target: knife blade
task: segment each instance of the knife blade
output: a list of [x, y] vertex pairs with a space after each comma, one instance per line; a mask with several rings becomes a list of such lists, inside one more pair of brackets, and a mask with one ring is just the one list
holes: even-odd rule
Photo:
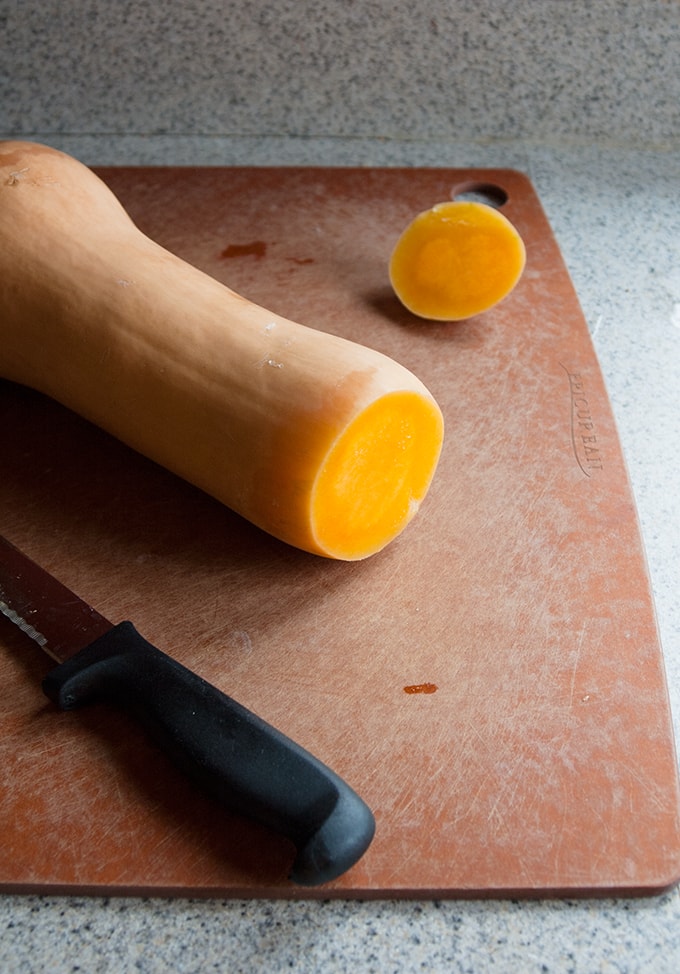
[[60, 664], [49, 672], [42, 684], [44, 693], [63, 711], [101, 699], [132, 713], [180, 769], [226, 807], [291, 839], [297, 849], [289, 878], [301, 886], [314, 886], [331, 881], [353, 866], [368, 848], [375, 831], [375, 818], [366, 803], [341, 777], [294, 741], [143, 638], [130, 621], [113, 624], [0, 535], [0, 611]]

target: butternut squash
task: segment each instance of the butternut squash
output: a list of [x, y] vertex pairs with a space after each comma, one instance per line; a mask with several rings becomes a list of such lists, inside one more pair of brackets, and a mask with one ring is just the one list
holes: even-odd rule
[[471, 317], [489, 309], [506, 297], [519, 281], [525, 265], [526, 253], [522, 238], [511, 222], [495, 208], [485, 203], [461, 200], [440, 203], [416, 216], [399, 237], [390, 258], [389, 273], [393, 289], [404, 306], [418, 316], [434, 320], [458, 320]]
[[443, 423], [440, 408], [422, 382], [405, 368], [380, 352], [288, 320], [252, 303], [150, 240], [135, 226], [116, 197], [92, 171], [68, 155], [38, 143], [0, 142], [0, 376], [47, 394], [213, 496], [270, 534], [303, 550], [333, 559], [357, 560], [379, 551], [402, 531], [415, 514], [431, 483], [442, 445]]

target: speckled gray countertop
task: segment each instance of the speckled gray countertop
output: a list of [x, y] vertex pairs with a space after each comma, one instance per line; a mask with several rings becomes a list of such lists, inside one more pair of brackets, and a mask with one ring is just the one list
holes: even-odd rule
[[[617, 0], [435, 0], [422, 6], [407, 0], [355, 0], [346, 4], [301, 0], [174, 0], [109, 3], [101, 0], [0, 0], [0, 137], [35, 139], [72, 153], [88, 164], [245, 164], [392, 165], [519, 168], [529, 175], [543, 203], [577, 289], [604, 373], [633, 485], [658, 613], [676, 732], [680, 733], [680, 437], [680, 4], [675, 0], [648, 0], [644, 5]], [[680, 968], [680, 894], [675, 891], [645, 900], [465, 901], [236, 901], [0, 896], [0, 970], [8, 974], [133, 972], [380, 972], [506, 972], [514, 974], [675, 974]]]

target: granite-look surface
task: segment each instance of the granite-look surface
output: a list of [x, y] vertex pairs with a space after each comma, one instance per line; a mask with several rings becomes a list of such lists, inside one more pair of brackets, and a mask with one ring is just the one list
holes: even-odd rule
[[680, 131], [680, 6], [676, 0], [511, 0], [356, 0], [342, 3], [304, 0], [136, 0], [4, 0], [0, 5], [0, 90], [0, 130], [22, 133], [84, 134], [139, 133], [227, 136], [375, 137], [396, 139], [583, 140], [648, 147], [676, 144]]
[[0, 946], [4, 974], [72, 974], [132, 974], [327, 974], [572, 974], [678, 974], [677, 903], [668, 897], [662, 901], [513, 903], [373, 903], [367, 902], [267, 903], [113, 900], [95, 908], [85, 900], [22, 901], [13, 909], [13, 929], [2, 928], [3, 944], [11, 937], [17, 945], [12, 953]]
[[[0, 896], [0, 970], [5, 974], [55, 974], [112, 972], [268, 974], [272, 972], [410, 974], [423, 971], [480, 974], [676, 974], [680, 967], [680, 893], [676, 890], [650, 899], [523, 902], [192, 901], [188, 900]], [[607, 382], [638, 505], [656, 601], [676, 730], [680, 736], [680, 606], [677, 595], [680, 554], [680, 443], [678, 436], [680, 356], [680, 158], [678, 154], [589, 148], [573, 150], [531, 146], [521, 142], [488, 147], [467, 143], [403, 143], [372, 140], [181, 139], [147, 137], [50, 139], [42, 138], [90, 163], [353, 164], [380, 165], [512, 166], [528, 172], [546, 209], [577, 288]]]

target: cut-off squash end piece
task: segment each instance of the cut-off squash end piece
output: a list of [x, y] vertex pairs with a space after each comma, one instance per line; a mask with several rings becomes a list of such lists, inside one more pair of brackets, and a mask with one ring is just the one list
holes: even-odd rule
[[494, 207], [474, 201], [453, 201], [438, 204], [415, 217], [398, 239], [390, 259], [389, 270], [390, 281], [397, 297], [408, 310], [420, 317], [432, 320], [460, 320], [482, 313], [497, 304], [511, 292], [521, 277], [526, 261], [526, 252], [522, 238], [512, 223]]
[[316, 478], [311, 499], [311, 514], [313, 534], [320, 553], [330, 558], [351, 561], [363, 559], [381, 550], [402, 531], [416, 513], [429, 487], [439, 459], [443, 436], [443, 420], [440, 410], [434, 401], [416, 392], [405, 391], [386, 394], [375, 401], [357, 416], [334, 442]]

